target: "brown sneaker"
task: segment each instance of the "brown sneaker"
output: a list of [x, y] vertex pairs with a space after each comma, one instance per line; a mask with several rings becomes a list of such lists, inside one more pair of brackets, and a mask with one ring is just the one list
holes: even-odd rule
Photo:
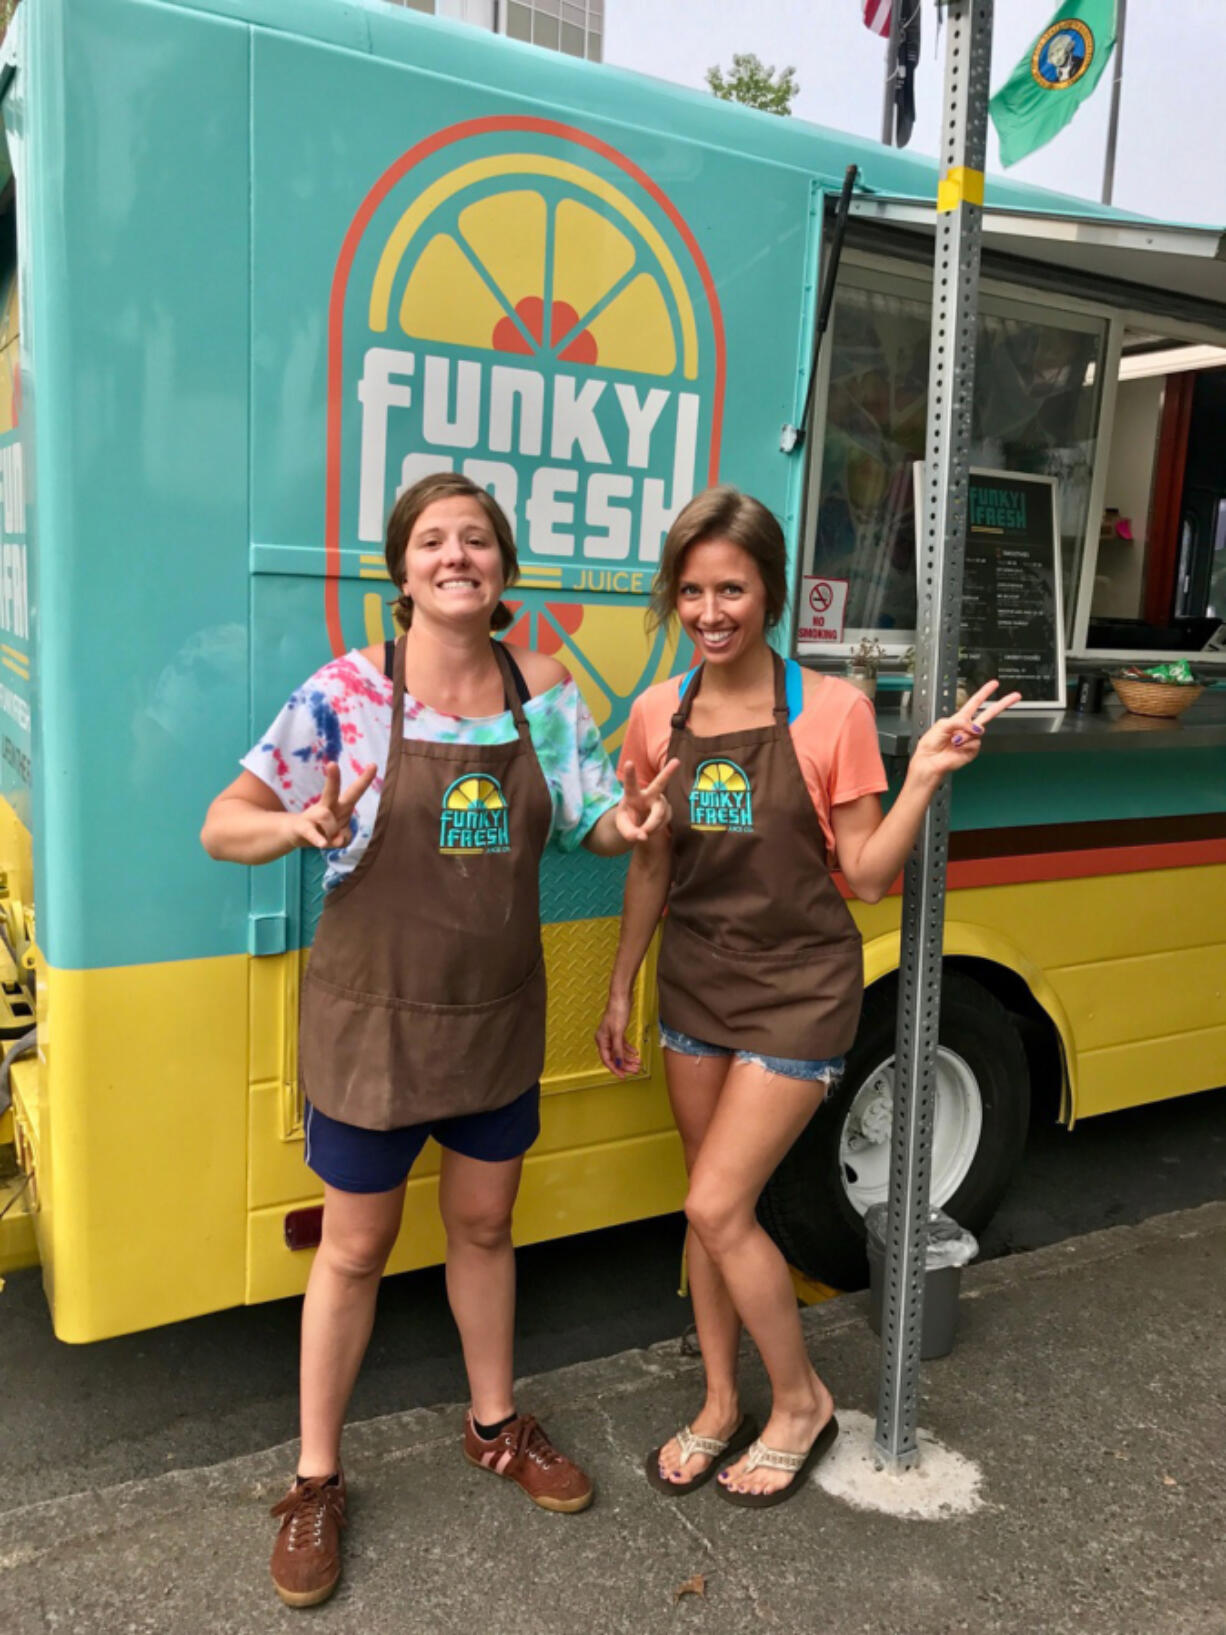
[[340, 1531], [346, 1524], [346, 1489], [343, 1473], [335, 1483], [324, 1484], [313, 1479], [296, 1482], [284, 1498], [272, 1507], [271, 1514], [283, 1518], [270, 1561], [273, 1583], [282, 1601], [292, 1607], [306, 1607], [325, 1601], [334, 1591], [341, 1575]]
[[486, 1441], [478, 1437], [470, 1411], [465, 1421], [464, 1454], [471, 1463], [517, 1483], [537, 1505], [551, 1511], [571, 1513], [586, 1509], [592, 1501], [593, 1487], [590, 1478], [573, 1463], [555, 1449], [534, 1416], [518, 1416], [492, 1440]]

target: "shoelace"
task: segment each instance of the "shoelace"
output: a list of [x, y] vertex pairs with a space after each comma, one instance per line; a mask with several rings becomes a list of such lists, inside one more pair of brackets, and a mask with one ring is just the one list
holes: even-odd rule
[[512, 1445], [513, 1457], [518, 1458], [522, 1455], [531, 1458], [539, 1465], [545, 1468], [562, 1461], [563, 1456], [553, 1447], [534, 1416], [529, 1415], [522, 1418], [516, 1431]]
[[321, 1545], [325, 1517], [330, 1511], [339, 1526], [346, 1526], [346, 1519], [340, 1509], [338, 1488], [308, 1480], [298, 1484], [270, 1510], [271, 1516], [289, 1516], [288, 1550], [295, 1551], [313, 1546], [317, 1548]]

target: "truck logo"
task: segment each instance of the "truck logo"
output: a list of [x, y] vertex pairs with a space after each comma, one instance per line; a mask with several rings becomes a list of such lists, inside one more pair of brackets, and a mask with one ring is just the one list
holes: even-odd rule
[[497, 779], [485, 774], [468, 774], [454, 781], [444, 793], [442, 804], [439, 851], [448, 854], [480, 852], [503, 853], [510, 851], [509, 826], [509, 810], [501, 785]]
[[738, 764], [726, 759], [713, 759], [702, 762], [698, 767], [690, 794], [690, 822], [694, 829], [709, 832], [737, 831], [753, 832], [752, 791], [748, 776]]
[[724, 389], [723, 324], [711, 276], [688, 224], [657, 184], [623, 154], [579, 128], [536, 117], [496, 117], [465, 122], [436, 133], [405, 153], [376, 182], [352, 220], [335, 270], [329, 318], [325, 598], [332, 648], [344, 652], [338, 584], [343, 550], [376, 573], [386, 515], [400, 491], [429, 472], [457, 468], [491, 491], [512, 519], [522, 566], [521, 586], [574, 606], [574, 593], [645, 599], [668, 527], [688, 498], [717, 478]]

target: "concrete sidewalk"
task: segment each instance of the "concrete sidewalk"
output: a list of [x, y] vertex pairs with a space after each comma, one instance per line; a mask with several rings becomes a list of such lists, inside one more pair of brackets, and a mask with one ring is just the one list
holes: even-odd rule
[[[697, 1403], [698, 1367], [674, 1342], [522, 1381], [518, 1402], [597, 1477], [598, 1502], [581, 1517], [549, 1516], [460, 1458], [458, 1408], [412, 1411], [351, 1427], [345, 1447], [352, 1496], [344, 1581], [332, 1602], [305, 1614], [280, 1607], [266, 1573], [273, 1526], [262, 1511], [281, 1494], [294, 1456], [290, 1447], [12, 1511], [0, 1517], [0, 1626], [10, 1635], [135, 1631], [171, 1635], [257, 1635], [296, 1628], [396, 1635], [653, 1635], [681, 1630], [831, 1632], [841, 1635], [1226, 1635], [1226, 1202], [970, 1269], [955, 1354], [925, 1367], [921, 1425], [935, 1440], [919, 1476], [874, 1477], [866, 1453], [876, 1401], [878, 1344], [865, 1325], [866, 1296], [848, 1296], [804, 1314], [813, 1357], [835, 1394], [845, 1435], [806, 1493], [762, 1514], [732, 1509], [709, 1487], [683, 1501], [660, 1499], [642, 1479], [641, 1460]], [[943, 1499], [964, 1509], [920, 1521], [896, 1513], [917, 1503], [938, 1510]], [[746, 1371], [747, 1405], [766, 1404], [757, 1364]], [[706, 1594], [674, 1596], [699, 1574]]]

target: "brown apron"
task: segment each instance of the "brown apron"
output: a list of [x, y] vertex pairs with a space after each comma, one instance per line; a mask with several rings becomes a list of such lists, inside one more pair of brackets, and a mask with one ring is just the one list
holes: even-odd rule
[[351, 877], [328, 893], [304, 979], [300, 1019], [299, 1071], [305, 1094], [325, 1115], [365, 1128], [387, 1129], [504, 1106], [539, 1079], [544, 1059], [546, 988], [539, 920], [539, 863], [551, 829], [552, 801], [504, 653], [494, 645], [517, 735], [510, 743], [482, 745], [427, 742], [404, 737], [405, 640], [395, 649], [391, 733], [384, 785], [369, 846]]
[[668, 756], [682, 763], [669, 786], [672, 832], [672, 878], [659, 958], [660, 1019], [666, 1027], [722, 1047], [790, 1059], [822, 1060], [844, 1054], [853, 1041], [861, 1007], [863, 982], [861, 937], [829, 872], [825, 839], [789, 733], [784, 663], [775, 655], [774, 725], [697, 739], [688, 727], [689, 717], [704, 674], [700, 668], [673, 717]]

